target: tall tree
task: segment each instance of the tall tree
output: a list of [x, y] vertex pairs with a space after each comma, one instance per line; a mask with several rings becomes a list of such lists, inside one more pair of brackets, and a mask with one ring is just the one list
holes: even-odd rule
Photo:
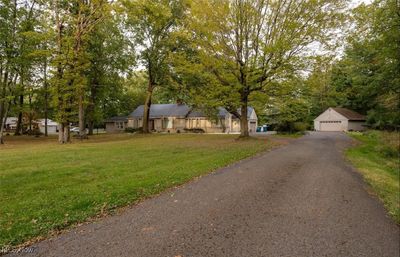
[[156, 0], [152, 1], [144, 0], [123, 0], [123, 6], [127, 15], [127, 24], [129, 31], [138, 47], [140, 53], [138, 58], [146, 68], [148, 79], [147, 93], [144, 105], [143, 124], [143, 133], [149, 133], [149, 115], [153, 92], [157, 86], [165, 85], [168, 71], [168, 57], [173, 48], [173, 33], [177, 28], [185, 12], [185, 5], [183, 0]]
[[373, 127], [380, 128], [398, 128], [400, 125], [400, 114], [398, 110], [400, 109], [400, 9], [398, 1], [394, 0], [381, 0], [375, 1], [368, 5], [361, 5], [354, 10], [353, 15], [356, 25], [354, 31], [349, 37], [347, 46], [344, 57], [334, 67], [332, 78], [332, 84], [336, 86], [337, 90], [345, 93], [346, 98], [342, 105], [369, 115], [368, 116], [368, 121]]
[[[0, 99], [0, 126], [2, 126], [7, 117], [7, 113], [11, 110], [11, 106], [13, 102], [18, 102], [16, 110], [18, 117], [17, 129], [16, 134], [20, 133], [22, 121], [22, 116], [24, 96], [24, 90], [28, 83], [32, 83], [32, 74], [33, 64], [32, 53], [35, 49], [36, 42], [30, 39], [34, 32], [34, 27], [37, 21], [37, 16], [39, 11], [36, 0], [15, 1], [4, 0], [0, 2], [1, 9], [0, 16]], [[3, 142], [1, 134], [0, 142]]]
[[120, 92], [124, 82], [122, 77], [126, 76], [128, 71], [135, 65], [135, 56], [130, 54], [133, 48], [132, 42], [127, 39], [120, 28], [121, 22], [119, 15], [112, 15], [110, 14], [105, 16], [102, 22], [97, 25], [89, 35], [87, 45], [88, 59], [90, 64], [85, 73], [88, 80], [88, 102], [86, 110], [86, 115], [89, 131], [89, 135], [93, 134], [94, 124], [102, 122], [104, 118], [108, 118], [107, 111], [102, 109], [103, 104], [107, 105], [106, 101], [110, 99], [113, 94], [123, 98], [123, 93], [118, 95], [116, 92]]
[[79, 132], [80, 138], [86, 138], [85, 117], [85, 98], [87, 90], [87, 78], [83, 72], [90, 66], [86, 50], [88, 37], [95, 27], [102, 19], [107, 7], [107, 2], [104, 0], [82, 0], [68, 1], [58, 0], [53, 3], [54, 9], [57, 44], [56, 56], [54, 59], [54, 64], [56, 73], [53, 79], [55, 86], [55, 100], [57, 107], [57, 119], [60, 123], [59, 134], [59, 143], [65, 143], [70, 142], [69, 124], [74, 120], [76, 110], [78, 112]]
[[[205, 84], [204, 93], [214, 91], [219, 101], [232, 113], [241, 119], [241, 137], [249, 137], [247, 114], [249, 98], [252, 93], [257, 92], [268, 93], [268, 89], [271, 83], [283, 79], [287, 73], [291, 73], [302, 68], [301, 61], [309, 55], [316, 54], [312, 50], [312, 44], [328, 42], [333, 33], [331, 29], [336, 27], [342, 19], [345, 1], [329, 0], [323, 0], [315, 1], [311, 0], [301, 1], [290, 0], [286, 1], [262, 0], [226, 0], [222, 1], [194, 0], [188, 20], [188, 24], [186, 33], [193, 43], [193, 48], [199, 53], [193, 61], [201, 66], [201, 71], [211, 74], [214, 78], [209, 78], [213, 83]], [[236, 112], [240, 107], [240, 113]]]

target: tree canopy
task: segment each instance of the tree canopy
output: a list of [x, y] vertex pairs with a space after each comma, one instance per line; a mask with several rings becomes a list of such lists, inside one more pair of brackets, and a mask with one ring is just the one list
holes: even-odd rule
[[362, 4], [352, 7], [344, 0], [275, 1], [271, 0], [121, 0], [117, 1], [97, 0], [17, 0], [0, 0], [0, 142], [2, 142], [6, 118], [14, 115], [18, 120], [15, 135], [37, 133], [32, 123], [38, 118], [53, 119], [59, 123], [59, 142], [70, 142], [70, 126], [79, 126], [79, 137], [84, 138], [93, 133], [94, 126], [102, 126], [105, 119], [113, 116], [126, 115], [139, 105], [144, 104], [143, 132], [148, 132], [149, 111], [152, 102], [183, 102], [193, 107], [202, 109], [212, 118], [218, 107], [224, 107], [241, 121], [242, 137], [248, 137], [247, 106], [254, 106], [262, 121], [282, 130], [293, 130], [309, 128], [314, 118], [328, 107], [337, 106], [346, 107], [367, 115], [370, 126], [381, 129], [398, 129], [400, 121], [400, 12], [397, 0], [376, 0], [369, 4]]

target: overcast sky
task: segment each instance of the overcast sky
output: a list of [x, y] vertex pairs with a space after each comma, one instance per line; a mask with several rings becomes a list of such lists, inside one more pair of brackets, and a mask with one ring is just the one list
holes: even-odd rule
[[356, 7], [358, 5], [362, 3], [368, 4], [372, 2], [372, 0], [351, 0], [351, 7]]

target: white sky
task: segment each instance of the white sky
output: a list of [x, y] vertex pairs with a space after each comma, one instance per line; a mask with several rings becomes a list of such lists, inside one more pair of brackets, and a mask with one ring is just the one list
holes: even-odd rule
[[368, 4], [372, 2], [372, 0], [351, 0], [350, 5], [352, 8], [357, 6], [362, 3]]

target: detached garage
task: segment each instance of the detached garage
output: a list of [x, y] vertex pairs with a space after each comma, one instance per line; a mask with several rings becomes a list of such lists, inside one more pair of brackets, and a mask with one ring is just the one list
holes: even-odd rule
[[364, 125], [365, 123], [365, 116], [358, 113], [354, 111], [344, 108], [333, 108], [329, 108], [314, 120], [314, 129], [317, 131], [361, 131], [365, 129]]

